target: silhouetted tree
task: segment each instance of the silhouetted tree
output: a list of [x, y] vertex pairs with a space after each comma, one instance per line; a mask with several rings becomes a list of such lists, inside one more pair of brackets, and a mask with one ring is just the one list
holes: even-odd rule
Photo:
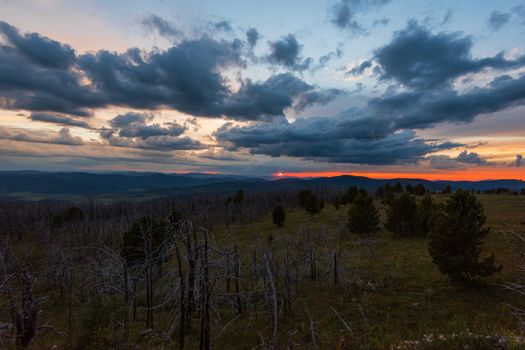
[[426, 237], [434, 226], [436, 222], [436, 218], [438, 214], [439, 207], [431, 196], [427, 194], [421, 200], [418, 204], [416, 217], [417, 223], [417, 235], [420, 236]]
[[404, 192], [402, 184], [398, 182], [399, 183], [397, 183], [392, 187], [392, 191], [395, 193], [400, 193]]
[[163, 221], [158, 221], [148, 216], [146, 216], [134, 222], [130, 230], [125, 233], [123, 238], [122, 255], [129, 266], [133, 266], [144, 261], [148, 249], [151, 249], [152, 258], [156, 259], [161, 253], [163, 244], [164, 244], [167, 238], [167, 223]]
[[307, 198], [311, 195], [312, 195], [312, 192], [309, 190], [301, 190], [298, 194], [297, 198], [298, 198], [300, 204], [303, 208], [305, 207]]
[[236, 193], [234, 197], [233, 198], [233, 202], [235, 205], [239, 205], [244, 201], [245, 197], [244, 193], [242, 189], [239, 189]]
[[354, 186], [350, 186], [341, 197], [341, 204], [343, 205], [350, 204], [358, 194], [359, 191], [358, 187]]
[[57, 214], [53, 217], [52, 222], [54, 226], [57, 226], [65, 224], [69, 224], [77, 222], [80, 222], [85, 220], [85, 216], [83, 211], [78, 207], [72, 207], [67, 209], [63, 212], [59, 214]]
[[443, 194], [448, 194], [452, 193], [452, 189], [450, 185], [448, 185], [440, 192]]
[[277, 225], [279, 227], [283, 227], [285, 221], [285, 217], [286, 217], [284, 208], [281, 206], [277, 206], [273, 211], [272, 215], [273, 223]]
[[334, 200], [333, 204], [336, 210], [338, 210], [341, 204], [341, 200], [339, 196], [336, 196]]
[[304, 208], [310, 213], [311, 217], [315, 214], [317, 214], [321, 211], [322, 207], [322, 201], [318, 199], [316, 195], [314, 194], [310, 194], [306, 200]]
[[387, 209], [387, 220], [385, 227], [393, 233], [395, 237], [407, 237], [416, 235], [417, 222], [416, 217], [417, 207], [417, 203], [413, 195], [407, 192], [391, 201]]
[[384, 186], [380, 186], [376, 191], [375, 193], [375, 197], [380, 200], [384, 199], [386, 194], [386, 190]]
[[434, 229], [430, 235], [429, 250], [434, 262], [442, 273], [448, 275], [453, 282], [458, 282], [486, 276], [501, 271], [502, 267], [494, 266], [494, 254], [480, 261], [479, 260], [484, 239], [491, 230], [485, 226], [486, 219], [482, 205], [475, 196], [459, 189], [445, 204]]
[[419, 184], [414, 187], [413, 194], [421, 196], [425, 195], [427, 191], [426, 190], [425, 186], [423, 184]]
[[361, 235], [367, 235], [379, 230], [379, 214], [377, 209], [374, 204], [373, 199], [367, 195], [360, 193], [353, 201], [348, 212], [348, 225], [351, 232]]

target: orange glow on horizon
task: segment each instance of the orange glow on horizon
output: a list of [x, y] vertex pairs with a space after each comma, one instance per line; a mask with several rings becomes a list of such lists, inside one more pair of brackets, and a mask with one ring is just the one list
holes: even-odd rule
[[353, 172], [328, 171], [318, 172], [279, 172], [272, 174], [273, 177], [280, 178], [292, 177], [299, 178], [332, 177], [347, 175], [360, 176], [379, 179], [383, 179], [406, 178], [410, 179], [441, 180], [466, 181], [494, 180], [511, 179], [525, 181], [525, 169], [515, 168], [502, 169], [500, 168], [489, 168], [491, 169], [471, 170], [449, 170], [422, 172], [418, 173], [414, 172], [361, 172], [357, 171]]

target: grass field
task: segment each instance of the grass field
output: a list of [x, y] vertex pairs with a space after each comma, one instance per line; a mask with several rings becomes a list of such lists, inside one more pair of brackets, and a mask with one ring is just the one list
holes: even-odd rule
[[[458, 287], [451, 285], [447, 277], [441, 274], [433, 263], [427, 249], [427, 240], [422, 238], [404, 239], [393, 239], [391, 234], [383, 229], [370, 240], [361, 240], [346, 230], [346, 207], [335, 208], [328, 203], [320, 214], [312, 217], [300, 209], [288, 210], [285, 226], [279, 230], [268, 216], [251, 224], [215, 228], [213, 238], [218, 246], [230, 246], [235, 242], [243, 256], [248, 256], [254, 245], [281, 244], [287, 238], [295, 238], [307, 234], [313, 235], [320, 267], [334, 250], [340, 252], [341, 265], [340, 280], [336, 287], [328, 276], [324, 276], [321, 266], [318, 281], [303, 282], [294, 293], [291, 312], [281, 311], [279, 330], [279, 348], [294, 347], [308, 349], [389, 349], [397, 347], [411, 349], [463, 349], [466, 344], [472, 349], [494, 348], [494, 340], [487, 340], [485, 336], [508, 336], [508, 348], [522, 348], [519, 344], [512, 345], [513, 339], [525, 333], [525, 329], [511, 306], [525, 308], [525, 299], [500, 286], [514, 279], [517, 268], [521, 262], [514, 234], [525, 234], [525, 196], [513, 196], [479, 195], [492, 230], [486, 241], [485, 252], [495, 254], [497, 264], [503, 264], [503, 270], [477, 285]], [[212, 347], [218, 349], [256, 349], [270, 332], [269, 315], [266, 309], [255, 313], [249, 310], [239, 317], [230, 309], [223, 308], [212, 314]], [[82, 340], [88, 327], [98, 337], [105, 339], [111, 336], [111, 324], [99, 320], [112, 306], [109, 300], [97, 299], [87, 304], [78, 300], [74, 312], [73, 345], [82, 348]], [[173, 317], [167, 310], [156, 313], [156, 331], [148, 335], [142, 334], [144, 321], [140, 318], [132, 324], [129, 337], [130, 349], [177, 348], [176, 344], [169, 346], [163, 340], [163, 335]], [[53, 298], [40, 313], [39, 318], [62, 330], [66, 327], [67, 311], [64, 301]], [[33, 348], [49, 348], [56, 343], [60, 349], [70, 348], [64, 335], [47, 334], [34, 340]], [[188, 348], [198, 347], [198, 330], [194, 329], [188, 337]], [[439, 202], [446, 199], [438, 196]]]

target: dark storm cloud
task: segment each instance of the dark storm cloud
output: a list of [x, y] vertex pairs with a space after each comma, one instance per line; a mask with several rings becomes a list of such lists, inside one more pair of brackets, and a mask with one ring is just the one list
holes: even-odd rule
[[153, 14], [149, 14], [142, 19], [141, 23], [148, 31], [157, 33], [161, 36], [170, 39], [179, 39], [184, 37], [184, 33], [173, 23]]
[[418, 89], [442, 88], [455, 79], [466, 74], [479, 72], [486, 68], [501, 69], [509, 69], [525, 66], [525, 55], [513, 60], [506, 59], [503, 52], [491, 57], [479, 59], [472, 58], [471, 51], [473, 44], [472, 37], [464, 36], [459, 33], [442, 33], [434, 34], [424, 27], [419, 25], [416, 21], [409, 21], [408, 26], [403, 30], [396, 32], [392, 41], [375, 52], [374, 59], [379, 65], [381, 79], [395, 81], [408, 87]]
[[33, 143], [41, 143], [61, 145], [67, 145], [76, 146], [83, 145], [84, 141], [79, 137], [72, 136], [68, 127], [65, 127], [59, 130], [55, 135], [48, 132], [35, 132], [34, 130], [18, 129], [3, 127], [0, 126], [0, 140], [9, 140]]
[[258, 41], [261, 37], [260, 33], [255, 28], [251, 28], [247, 30], [246, 34], [246, 38], [248, 43], [251, 48], [255, 47]]
[[269, 42], [270, 48], [270, 53], [267, 57], [268, 61], [274, 64], [281, 65], [291, 70], [302, 71], [309, 68], [312, 62], [312, 58], [304, 58], [301, 56], [302, 46], [293, 34], [289, 34], [275, 41]]
[[[300, 79], [288, 74], [275, 75], [262, 82], [242, 81], [242, 87], [236, 92], [231, 92], [219, 71], [224, 68], [243, 65], [238, 42], [219, 42], [206, 38], [195, 41], [187, 41], [162, 53], [155, 53], [146, 61], [137, 54], [129, 54], [125, 56], [107, 52], [99, 52], [97, 56], [81, 56], [82, 66], [89, 75], [98, 90], [112, 102], [137, 108], [150, 109], [165, 105], [186, 113], [206, 117], [219, 117], [224, 116], [241, 120], [251, 120], [266, 119], [283, 114], [285, 108], [292, 107], [295, 100], [300, 99], [305, 92], [326, 96], [328, 92], [307, 84]], [[328, 101], [319, 97], [317, 102]]]
[[[0, 32], [4, 37], [4, 43], [0, 43], [0, 108], [29, 110], [35, 112], [57, 113], [75, 116], [89, 116], [96, 109], [112, 106], [140, 109], [156, 109], [166, 107], [197, 116], [235, 118], [243, 120], [267, 119], [284, 114], [284, 108], [293, 107], [295, 101], [302, 98], [305, 91], [311, 95], [308, 99], [319, 103], [330, 100], [325, 97], [331, 93], [307, 84], [298, 78], [285, 79], [289, 84], [284, 81], [282, 76], [274, 76], [265, 81], [240, 81], [242, 88], [238, 91], [232, 91], [228, 80], [224, 77], [223, 72], [229, 69], [238, 70], [245, 66], [243, 42], [239, 40], [216, 40], [206, 36], [192, 40], [185, 40], [165, 50], [142, 51], [135, 48], [119, 53], [103, 50], [96, 52], [77, 55], [67, 46], [35, 34], [21, 35], [12, 27], [4, 23], [0, 27]], [[55, 64], [46, 61], [47, 51], [57, 60]], [[299, 90], [290, 85], [300, 83], [308, 88]]]
[[185, 132], [185, 128], [178, 124], [174, 123], [165, 127], [158, 124], [146, 125], [141, 125], [133, 124], [119, 131], [119, 136], [124, 137], [133, 138], [137, 137], [142, 139], [146, 139], [150, 137], [157, 136], [179, 136]]
[[236, 119], [241, 120], [273, 119], [274, 117], [282, 115], [284, 110], [292, 107], [299, 111], [314, 104], [323, 104], [328, 102], [343, 92], [337, 89], [321, 90], [288, 73], [274, 75], [263, 82], [254, 83], [247, 79], [241, 88], [224, 101], [223, 106], [223, 112], [228, 115]]
[[474, 152], [470, 152], [470, 153], [466, 150], [464, 150], [458, 155], [456, 159], [458, 162], [470, 164], [484, 165], [488, 164], [487, 160], [483, 159], [478, 153]]
[[60, 43], [42, 36], [36, 33], [32, 33], [21, 35], [17, 29], [5, 22], [0, 21], [0, 35], [9, 44], [3, 48], [8, 51], [10, 47], [29, 60], [44, 67], [55, 68], [62, 68], [67, 67], [73, 64], [75, 59], [75, 52], [71, 47]]
[[214, 136], [230, 150], [236, 150], [240, 148], [246, 148], [253, 154], [265, 154], [273, 157], [286, 156], [340, 163], [383, 164], [415, 163], [425, 155], [439, 150], [457, 147], [459, 145], [447, 142], [432, 142], [416, 137], [415, 132], [408, 130], [391, 133], [374, 134], [373, 130], [369, 130], [370, 124], [365, 120], [340, 120], [344, 118], [300, 118], [291, 123], [284, 119], [270, 124], [261, 124], [245, 127], [237, 127], [227, 124], [216, 131]]
[[502, 76], [495, 79], [485, 88], [475, 88], [468, 92], [462, 94], [452, 89], [444, 89], [440, 91], [427, 92], [423, 91], [386, 94], [370, 101], [368, 106], [373, 114], [386, 115], [395, 128], [427, 128], [443, 122], [470, 122], [477, 116], [484, 113], [490, 113], [525, 104], [525, 74], [514, 79], [508, 76]]
[[219, 70], [243, 64], [240, 54], [239, 42], [217, 41], [210, 38], [202, 38], [197, 40], [185, 41], [164, 51], [152, 52], [146, 56], [137, 49], [132, 49], [123, 54], [106, 51], [100, 51], [95, 54], [86, 54], [79, 57], [79, 65], [86, 73], [91, 80], [97, 92], [106, 98], [108, 103], [144, 109], [154, 109], [160, 106], [165, 105], [184, 112], [199, 115], [218, 116], [221, 100], [230, 93]]
[[189, 137], [156, 136], [149, 137], [145, 139], [137, 138], [129, 138], [117, 136], [112, 136], [106, 139], [106, 140], [109, 145], [117, 147], [132, 148], [161, 151], [197, 150], [207, 148], [200, 142]]
[[55, 114], [41, 113], [31, 113], [29, 117], [30, 120], [48, 123], [80, 127], [88, 129], [92, 127], [90, 125], [87, 121], [72, 118], [68, 116], [59, 115]]
[[143, 113], [129, 112], [127, 113], [118, 115], [109, 121], [110, 125], [115, 128], [124, 128], [130, 125], [135, 124], [144, 124], [149, 121], [151, 121], [154, 117], [153, 115], [148, 113]]
[[102, 99], [80, 83], [81, 77], [79, 73], [72, 69], [76, 57], [73, 50], [67, 46], [34, 33], [22, 35], [13, 27], [4, 22], [0, 22], [0, 34], [4, 40], [0, 44], [0, 98], [0, 108], [13, 109], [24, 109], [36, 111], [51, 111], [74, 115], [85, 116], [91, 114], [86, 107], [102, 106]]
[[111, 128], [105, 128], [100, 131], [100, 137], [112, 146], [147, 149], [165, 151], [202, 149], [204, 147], [200, 142], [185, 136], [179, 137], [186, 132], [186, 128], [177, 123], [166, 123], [162, 125], [156, 123], [151, 123], [155, 116], [145, 113], [140, 113], [130, 112], [125, 114], [119, 115], [109, 121]]
[[391, 0], [340, 0], [331, 10], [331, 20], [334, 25], [341, 29], [349, 30], [354, 34], [366, 34], [366, 26], [358, 21], [356, 17], [358, 13], [367, 11], [375, 7], [379, 7], [387, 4]]
[[[468, 123], [481, 114], [492, 113], [525, 104], [525, 74], [511, 76], [504, 74], [497, 76], [483, 87], [477, 87], [461, 92], [454, 89], [452, 81], [470, 73], [478, 72], [486, 68], [505, 70], [525, 66], [525, 59], [521, 57], [515, 60], [507, 60], [502, 52], [494, 57], [476, 59], [471, 56], [472, 39], [456, 33], [442, 33], [434, 34], [412, 21], [405, 29], [396, 33], [391, 42], [376, 51], [374, 60], [366, 61], [355, 69], [354, 74], [359, 74], [373, 66], [372, 62], [379, 66], [381, 79], [395, 83], [381, 95], [370, 99], [363, 107], [350, 109], [336, 116], [324, 117], [299, 118], [290, 123], [282, 117], [271, 124], [258, 124], [245, 127], [226, 125], [214, 132], [216, 139], [230, 150], [246, 149], [255, 154], [264, 154], [276, 157], [281, 155], [306, 159], [317, 159], [333, 162], [379, 164], [413, 162], [427, 158], [427, 154], [441, 150], [462, 146], [456, 143], [427, 140], [417, 137], [412, 130], [429, 128], [443, 122]], [[462, 152], [455, 158], [446, 159], [440, 156], [432, 160], [435, 167], [458, 166], [468, 164], [486, 165], [490, 164], [476, 153]], [[396, 88], [401, 83], [405, 89]]]
[[446, 169], [463, 168], [467, 165], [471, 165], [484, 166], [494, 165], [494, 163], [490, 162], [483, 158], [477, 153], [464, 150], [455, 157], [451, 157], [447, 155], [432, 155], [425, 158], [429, 161], [430, 167], [434, 169]]
[[[386, 162], [386, 155], [391, 158], [392, 163], [412, 161], [417, 158], [438, 150], [458, 147], [460, 145], [447, 142], [439, 143], [418, 138], [409, 133], [410, 129], [424, 129], [443, 122], [469, 122], [482, 113], [490, 113], [525, 103], [525, 74], [518, 78], [502, 77], [496, 79], [486, 88], [476, 88], [463, 95], [447, 88], [442, 91], [429, 93], [425, 91], [397, 93], [387, 93], [371, 100], [362, 108], [354, 108], [333, 117], [300, 118], [291, 123], [281, 119], [271, 124], [259, 124], [247, 127], [234, 127], [226, 125], [215, 133], [216, 138], [228, 147], [237, 148], [247, 148], [253, 153], [267, 154], [273, 156], [284, 155], [305, 158], [317, 158], [339, 162], [362, 162], [372, 164]], [[462, 155], [458, 161], [475, 161], [475, 154], [467, 153]], [[390, 151], [380, 150], [381, 145], [407, 154], [393, 155]], [[360, 159], [357, 155], [367, 143], [371, 147]], [[407, 150], [393, 142], [405, 143]], [[345, 148], [336, 152], [336, 146]], [[375, 150], [377, 156], [372, 155]], [[364, 161], [366, 155], [369, 159]]]
[[511, 13], [496, 11], [492, 11], [488, 19], [487, 23], [490, 29], [494, 31], [498, 31], [499, 30], [509, 23], [511, 17]]

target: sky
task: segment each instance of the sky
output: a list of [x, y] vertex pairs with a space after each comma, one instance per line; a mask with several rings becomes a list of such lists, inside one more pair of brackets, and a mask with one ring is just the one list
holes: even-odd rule
[[259, 176], [333, 176], [351, 174], [382, 178], [393, 177], [464, 180], [525, 178], [525, 1], [330, 0], [326, 1], [184, 0], [0, 0], [0, 170], [197, 172]]

